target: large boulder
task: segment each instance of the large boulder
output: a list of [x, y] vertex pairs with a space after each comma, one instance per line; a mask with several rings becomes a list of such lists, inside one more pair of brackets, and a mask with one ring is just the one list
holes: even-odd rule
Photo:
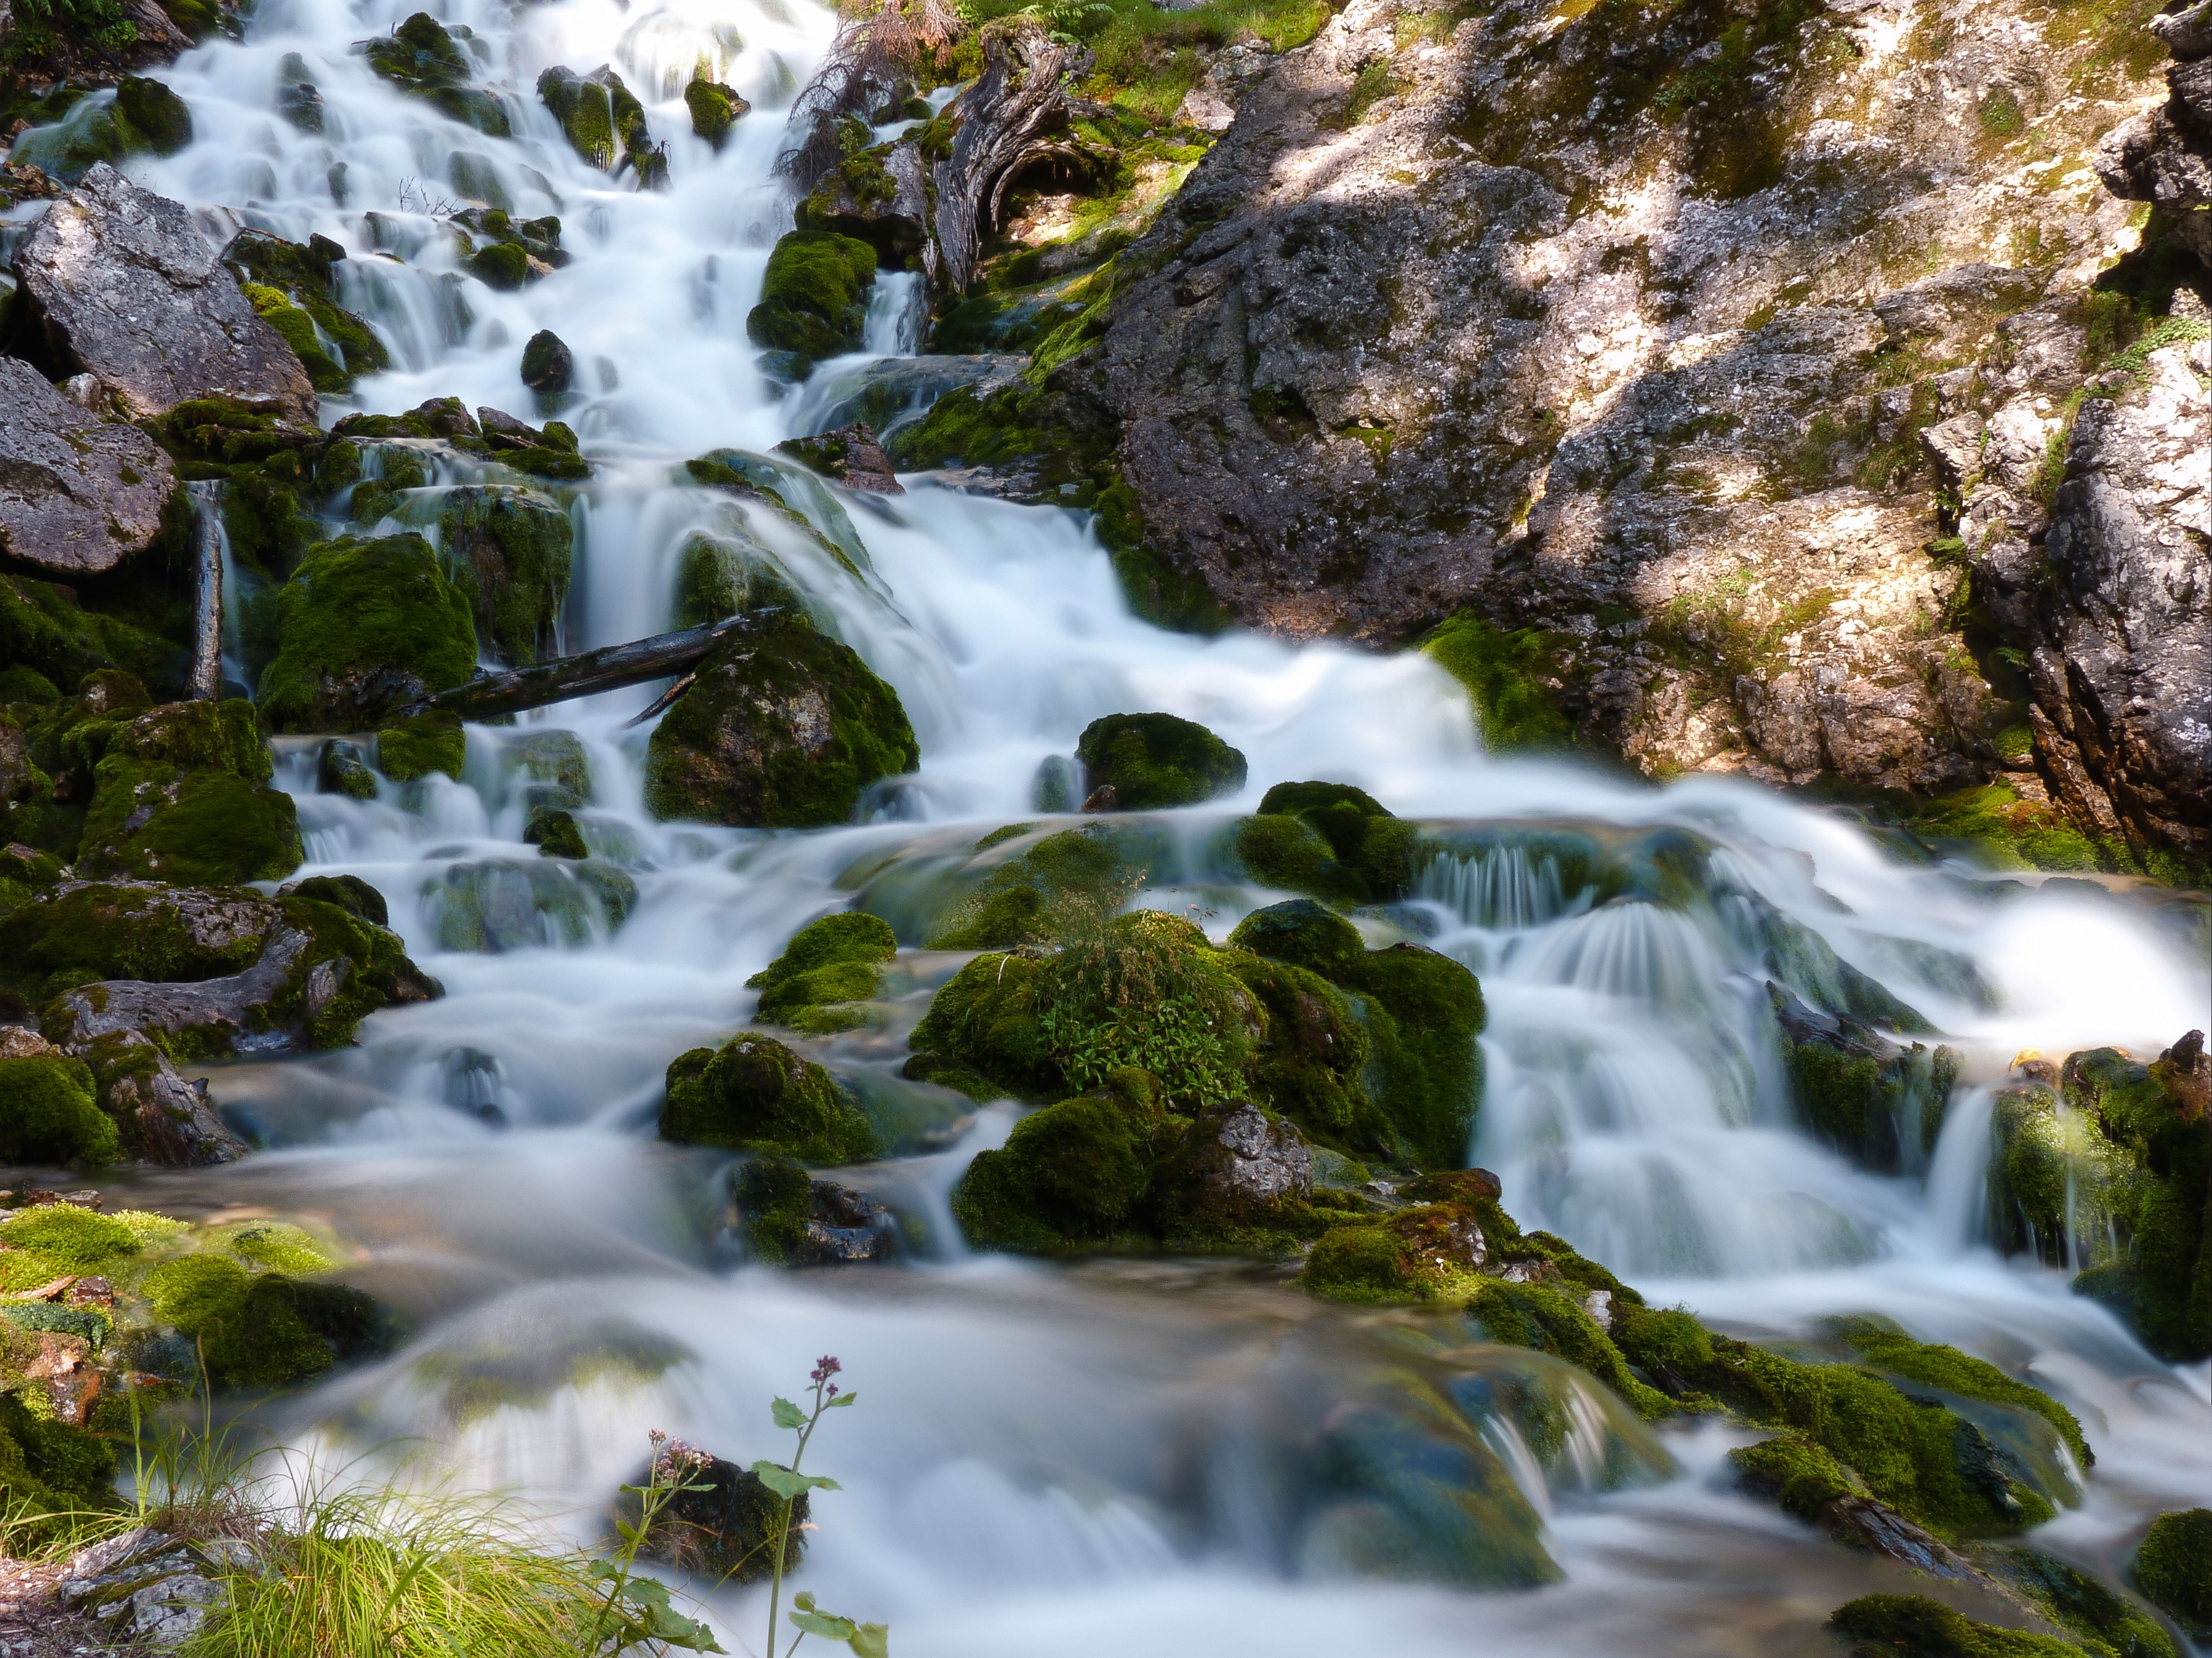
[[2206, 345], [2151, 351], [2138, 384], [2084, 402], [2073, 428], [2046, 537], [2050, 571], [2027, 677], [2035, 692], [2037, 748], [2078, 816], [2109, 835], [2117, 831], [2202, 859], [2212, 854], [2212, 487], [2203, 459], [2212, 439], [2212, 407], [2197, 374], [2208, 363]]
[[1193, 805], [1243, 787], [1247, 774], [1245, 756], [1200, 725], [1168, 714], [1157, 713], [1108, 715], [1088, 725], [1078, 741], [1077, 757], [1084, 768], [1089, 796], [1086, 810], [1141, 811]]
[[769, 1038], [750, 1033], [735, 1037], [718, 1050], [702, 1048], [679, 1055], [667, 1068], [665, 1101], [658, 1123], [661, 1138], [672, 1142], [764, 1154], [815, 1163], [840, 1163], [866, 1158], [873, 1150], [874, 1135], [867, 1120], [825, 1069]]
[[186, 399], [220, 395], [312, 424], [318, 407], [314, 384], [280, 332], [260, 317], [182, 205], [135, 185], [104, 162], [52, 207], [16, 252], [14, 263], [22, 314], [13, 323], [21, 346], [58, 375], [90, 374], [110, 402], [133, 420], [159, 416]]
[[304, 855], [291, 797], [269, 786], [274, 766], [252, 704], [241, 700], [178, 702], [155, 708], [120, 725], [94, 721], [74, 729], [68, 740], [81, 752], [100, 750], [76, 866], [83, 875], [105, 878], [155, 879], [185, 884], [222, 884], [282, 878], [297, 866]]
[[64, 397], [28, 364], [14, 357], [0, 357], [0, 554], [46, 574], [70, 579], [105, 573], [153, 543], [162, 527], [164, 510], [176, 492], [176, 474], [167, 457], [145, 434], [127, 424], [100, 422]]
[[645, 804], [656, 816], [747, 827], [802, 828], [848, 822], [867, 785], [918, 765], [919, 748], [897, 695], [851, 649], [793, 618], [762, 632], [738, 635], [701, 663], [694, 681], [665, 714], [650, 739], [645, 775]]
[[2150, 1527], [2134, 1564], [2134, 1577], [2148, 1598], [2174, 1619], [2194, 1640], [2212, 1637], [2212, 1509], [2198, 1508], [2160, 1515]]
[[763, 277], [763, 299], [747, 316], [747, 336], [755, 345], [782, 355], [783, 364], [801, 374], [816, 361], [860, 349], [878, 255], [871, 244], [831, 232], [798, 229], [781, 237], [772, 252]]
[[369, 541], [344, 538], [314, 548], [277, 594], [278, 649], [260, 678], [258, 700], [271, 726], [280, 731], [354, 731], [372, 728], [386, 711], [466, 680], [477, 664], [477, 641], [468, 597], [447, 580], [428, 545], [417, 536], [404, 535]]
[[526, 487], [479, 485], [458, 488], [447, 494], [440, 521], [441, 565], [449, 580], [471, 600], [477, 638], [501, 660], [514, 666], [527, 666], [559, 653], [558, 623], [569, 584], [574, 531], [568, 511], [542, 492]]
[[472, 64], [465, 44], [471, 33], [465, 27], [451, 32], [426, 13], [418, 11], [404, 20], [389, 36], [370, 40], [359, 47], [373, 72], [404, 92], [422, 99], [453, 119], [496, 138], [511, 137], [512, 126], [504, 106], [495, 94], [471, 86]]

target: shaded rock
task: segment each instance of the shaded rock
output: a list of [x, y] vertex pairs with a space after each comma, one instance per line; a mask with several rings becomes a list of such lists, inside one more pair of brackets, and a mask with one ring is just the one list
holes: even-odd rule
[[102, 394], [133, 419], [161, 415], [188, 398], [222, 396], [312, 425], [318, 405], [313, 382], [280, 333], [260, 317], [179, 204], [134, 185], [103, 162], [48, 212], [15, 254], [21, 329], [49, 367], [61, 375], [91, 374]]
[[246, 1155], [248, 1147], [216, 1112], [204, 1078], [189, 1082], [164, 1052], [143, 1033], [132, 1029], [92, 1042], [84, 1052], [99, 1088], [102, 1108], [118, 1125], [121, 1152], [130, 1158], [161, 1166], [205, 1166], [229, 1163]]
[[709, 624], [727, 617], [763, 610], [779, 610], [793, 617], [808, 614], [808, 605], [771, 553], [748, 532], [732, 526], [730, 534], [694, 533], [679, 551], [676, 598], [672, 619], [679, 628]]
[[525, 345], [520, 364], [520, 375], [526, 386], [543, 396], [556, 395], [568, 390], [574, 378], [574, 361], [568, 347], [550, 331], [539, 331]]
[[324, 102], [302, 55], [287, 52], [280, 65], [275, 106], [278, 114], [300, 131], [318, 135], [324, 131]]
[[377, 780], [359, 745], [345, 739], [331, 738], [318, 750], [316, 770], [318, 793], [340, 794], [356, 799], [374, 799], [377, 791]]
[[2154, 1521], [2139, 1550], [2133, 1566], [2134, 1578], [2148, 1599], [2174, 1619], [2194, 1640], [2212, 1637], [2212, 1509], [2198, 1508], [2162, 1515]]
[[0, 554], [49, 574], [69, 578], [102, 574], [151, 544], [161, 531], [164, 512], [176, 492], [176, 474], [168, 459], [147, 435], [131, 426], [99, 422], [58, 392], [25, 361], [0, 356]]
[[1245, 756], [1197, 723], [1164, 714], [1113, 714], [1091, 722], [1079, 738], [1077, 751], [1089, 791], [1112, 790], [1112, 803], [1096, 809], [1113, 811], [1146, 811], [1193, 805], [1243, 787], [1247, 775]]
[[[769, 1490], [758, 1474], [718, 1457], [688, 1477], [684, 1488], [661, 1507], [641, 1547], [641, 1555], [687, 1572], [710, 1574], [716, 1582], [746, 1585], [767, 1581], [774, 1573], [775, 1540], [786, 1520], [782, 1501]], [[807, 1494], [803, 1493], [792, 1503], [782, 1564], [786, 1574], [796, 1570], [802, 1558], [811, 1512]], [[628, 1523], [635, 1523], [641, 1505], [628, 1494], [615, 1512]], [[645, 1485], [647, 1473], [641, 1472], [631, 1484]]]
[[811, 1179], [801, 1167], [783, 1158], [771, 1156], [752, 1157], [732, 1175], [731, 1187], [746, 1253], [754, 1260], [785, 1264], [830, 1265], [890, 1259], [897, 1251], [896, 1229], [887, 1207], [866, 1194], [834, 1182]]
[[666, 1099], [659, 1119], [660, 1138], [678, 1143], [755, 1152], [819, 1164], [856, 1161], [871, 1155], [874, 1138], [866, 1119], [826, 1070], [769, 1037], [745, 1033], [718, 1049], [697, 1048], [678, 1056], [668, 1067]]
[[899, 270], [930, 248], [929, 203], [925, 165], [918, 143], [911, 139], [861, 151], [848, 157], [823, 178], [799, 209], [798, 222], [802, 228], [836, 234], [865, 241], [876, 250], [878, 263], [885, 269]]
[[[568, 587], [574, 530], [567, 510], [539, 491], [520, 487], [476, 484], [448, 491], [439, 521], [441, 567], [457, 592], [467, 598], [473, 613], [477, 639], [502, 663], [523, 667], [560, 654], [559, 620]], [[542, 436], [495, 410], [478, 411], [488, 441], [537, 440]]]
[[104, 1624], [114, 1638], [164, 1649], [182, 1646], [228, 1604], [228, 1576], [256, 1566], [255, 1551], [245, 1542], [221, 1536], [196, 1541], [142, 1527], [82, 1551], [72, 1558], [55, 1594], [60, 1607]]
[[656, 816], [750, 827], [814, 827], [850, 820], [866, 785], [918, 765], [918, 746], [896, 693], [870, 671], [855, 653], [797, 620], [730, 640], [699, 665], [693, 683], [663, 716], [649, 743], [645, 774], [645, 801]]
[[384, 712], [467, 680], [477, 660], [477, 640], [469, 596], [447, 581], [428, 544], [415, 535], [368, 541], [346, 537], [314, 548], [276, 596], [278, 650], [263, 673], [256, 701], [276, 731], [360, 730], [374, 726]]
[[811, 437], [787, 440], [775, 446], [778, 450], [835, 481], [857, 490], [889, 495], [905, 493], [873, 431], [865, 423], [858, 423]]
[[223, 884], [289, 875], [302, 859], [295, 806], [289, 796], [268, 786], [274, 766], [252, 704], [240, 700], [168, 703], [115, 725], [77, 728], [70, 736], [82, 751], [97, 744], [100, 751], [76, 863], [80, 873], [96, 878], [151, 878], [187, 884]]

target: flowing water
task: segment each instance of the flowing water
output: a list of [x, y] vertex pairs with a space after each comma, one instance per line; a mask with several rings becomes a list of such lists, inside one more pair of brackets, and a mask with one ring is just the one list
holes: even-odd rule
[[[744, 983], [799, 926], [866, 889], [885, 914], [1030, 805], [1032, 778], [1098, 714], [1158, 708], [1206, 722], [1249, 756], [1246, 797], [1157, 819], [1153, 904], [1202, 912], [1214, 937], [1271, 898], [1224, 872], [1218, 830], [1277, 780], [1354, 781], [1447, 843], [1374, 936], [1420, 936], [1479, 971], [1492, 1009], [1476, 1161], [1499, 1172], [1514, 1212], [1732, 1330], [1792, 1334], [1831, 1312], [1878, 1311], [2034, 1378], [2081, 1412], [2100, 1456], [2083, 1503], [2042, 1533], [2046, 1544], [2109, 1566], [2146, 1513], [2212, 1493], [2207, 1373], [2162, 1367], [2055, 1272], [1998, 1259], [1980, 1242], [1990, 1085], [2021, 1047], [2158, 1048], [2205, 1018], [2207, 964], [2143, 905], [1901, 863], [1856, 828], [1734, 780], [1692, 779], [1657, 789], [1560, 762], [1488, 759], [1456, 688], [1420, 659], [1160, 633], [1127, 614], [1105, 556], [1077, 514], [1003, 505], [911, 479], [907, 495], [842, 507], [866, 560], [857, 576], [774, 521], [751, 524], [817, 612], [899, 689], [922, 743], [920, 775], [877, 792], [868, 823], [798, 835], [662, 826], [640, 809], [645, 686], [471, 733], [469, 773], [352, 800], [313, 793], [311, 750], [283, 750], [314, 871], [369, 878], [445, 999], [374, 1017], [348, 1053], [216, 1072], [216, 1094], [276, 1148], [234, 1169], [142, 1176], [142, 1200], [193, 1212], [268, 1208], [319, 1216], [368, 1252], [356, 1275], [412, 1321], [401, 1351], [273, 1411], [280, 1434], [324, 1455], [425, 1444], [467, 1480], [543, 1502], [583, 1538], [658, 1426], [743, 1461], [777, 1451], [764, 1401], [834, 1351], [864, 1397], [820, 1446], [845, 1491], [823, 1497], [806, 1576], [826, 1604], [890, 1623], [901, 1654], [1824, 1652], [1819, 1622], [1842, 1599], [1896, 1577], [1726, 1489], [1723, 1430], [1650, 1433], [1564, 1367], [1407, 1315], [1322, 1308], [1268, 1268], [1169, 1261], [1047, 1265], [963, 1256], [944, 1197], [974, 1151], [1002, 1139], [1014, 1116], [897, 1081], [894, 1035], [839, 1038], [824, 1055], [902, 1126], [909, 1156], [851, 1175], [897, 1203], [919, 1258], [903, 1267], [782, 1274], [732, 1264], [720, 1158], [658, 1145], [650, 1127], [666, 1061], [750, 1017]], [[601, 468], [574, 498], [578, 568], [562, 629], [570, 649], [623, 641], [668, 626], [681, 543], [740, 508], [671, 481], [672, 463], [721, 445], [766, 451], [821, 400], [773, 396], [742, 326], [789, 205], [771, 172], [787, 108], [835, 30], [806, 0], [450, 2], [518, 136], [485, 139], [378, 82], [350, 49], [400, 13], [332, 0], [261, 0], [245, 40], [193, 51], [164, 76], [191, 103], [198, 141], [133, 174], [202, 211], [211, 236], [246, 225], [343, 242], [344, 302], [374, 323], [397, 365], [357, 393], [376, 412], [447, 394], [533, 416], [517, 366], [523, 340], [550, 326], [580, 365], [565, 417]], [[1895, 1179], [1858, 1173], [1793, 1124], [1761, 983], [1777, 937], [1817, 983], [1829, 950], [1928, 1015], [1970, 1059], [1931, 1154]], [[635, 911], [615, 931], [592, 892], [546, 890], [510, 745], [549, 728], [575, 732], [592, 761], [586, 836], [637, 881]], [[580, 162], [530, 90], [543, 67], [622, 71], [671, 149], [671, 188], [645, 194]], [[519, 218], [558, 213], [572, 264], [515, 295], [466, 279], [429, 211], [459, 201], [459, 181]], [[1333, 1473], [1356, 1436], [1445, 1461], [1489, 1515], [1352, 1490]], [[1663, 905], [1606, 879], [1685, 831], [1711, 849], [1699, 891]], [[496, 952], [441, 948], [454, 879], [516, 883]], [[756, 104], [720, 155], [690, 136], [679, 91], [700, 60]], [[879, 284], [870, 350], [912, 351], [917, 295], [898, 279]], [[321, 90], [324, 133], [300, 133], [276, 114], [279, 79], [303, 71]], [[726, 1637], [757, 1628], [757, 1600], [725, 1592], [709, 1612]], [[957, 962], [915, 954], [908, 1014]], [[1557, 1581], [1513, 1593], [1437, 1584], [1516, 1572]], [[841, 509], [818, 489], [811, 514], [836, 534]]]

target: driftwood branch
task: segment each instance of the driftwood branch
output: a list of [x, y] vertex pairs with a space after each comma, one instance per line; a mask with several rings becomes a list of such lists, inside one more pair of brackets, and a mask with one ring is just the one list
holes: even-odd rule
[[488, 675], [419, 700], [399, 710], [404, 716], [449, 712], [466, 720], [478, 720], [634, 685], [690, 670], [732, 634], [750, 631], [772, 619], [769, 609], [712, 623], [564, 658], [528, 668]]

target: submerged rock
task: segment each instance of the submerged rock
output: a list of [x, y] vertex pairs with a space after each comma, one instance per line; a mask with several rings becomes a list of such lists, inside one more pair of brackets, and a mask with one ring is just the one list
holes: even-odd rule
[[813, 828], [850, 820], [866, 785], [916, 767], [920, 753], [898, 697], [851, 649], [797, 619], [734, 637], [700, 664], [693, 683], [662, 717], [649, 742], [645, 774], [645, 803], [657, 817], [749, 827]]
[[1147, 811], [1194, 805], [1244, 786], [1246, 758], [1202, 726], [1166, 714], [1114, 714], [1090, 722], [1079, 738], [1076, 756], [1085, 768], [1088, 811]]
[[1892, 1175], [1932, 1155], [1953, 1085], [1959, 1076], [1962, 1057], [1951, 1047], [1897, 1043], [1847, 1016], [1826, 1014], [1810, 1008], [1779, 984], [1768, 984], [1770, 1003], [1781, 1034], [1784, 1066], [1799, 1108], [1815, 1133], [1863, 1167]]
[[749, 1159], [731, 1178], [744, 1248], [751, 1259], [775, 1264], [832, 1265], [890, 1259], [898, 1252], [895, 1224], [887, 1206], [846, 1186], [811, 1178], [799, 1165], [773, 1156]]
[[[477, 641], [508, 666], [526, 666], [560, 654], [559, 624], [569, 584], [574, 528], [566, 509], [538, 490], [513, 486], [475, 485], [449, 490], [439, 521], [441, 565], [448, 579], [471, 604]], [[485, 420], [488, 437], [495, 428]]]
[[57, 391], [28, 364], [14, 357], [0, 357], [0, 475], [7, 480], [0, 496], [0, 555], [43, 574], [70, 579], [102, 574], [144, 550], [160, 535], [178, 483], [171, 461], [145, 434], [126, 424], [98, 421]]
[[318, 404], [313, 384], [280, 332], [260, 317], [179, 204], [135, 185], [103, 162], [50, 210], [15, 252], [20, 324], [58, 374], [91, 374], [101, 394], [134, 420], [161, 415], [189, 398], [222, 396], [312, 425]]
[[636, 902], [634, 878], [612, 865], [590, 861], [579, 836], [574, 851], [556, 850], [556, 861], [501, 859], [455, 865], [423, 887], [426, 914], [441, 949], [494, 953], [537, 947], [588, 945], [618, 929]]
[[477, 664], [477, 648], [469, 598], [447, 580], [429, 545], [415, 535], [364, 541], [346, 537], [315, 548], [276, 595], [277, 651], [263, 673], [257, 701], [271, 726], [278, 731], [356, 731], [373, 727], [386, 711], [465, 681]]
[[756, 1020], [820, 1035], [859, 1027], [868, 1022], [865, 1010], [857, 1005], [876, 996], [882, 975], [879, 964], [895, 959], [898, 945], [890, 926], [878, 917], [861, 912], [845, 912], [822, 917], [800, 930], [770, 965], [745, 982], [761, 993]]
[[659, 1117], [660, 1138], [680, 1144], [706, 1145], [821, 1163], [848, 1163], [871, 1156], [874, 1138], [867, 1120], [825, 1069], [769, 1038], [748, 1033], [733, 1038], [718, 1050], [702, 1048], [678, 1056], [667, 1068], [667, 1097]]

